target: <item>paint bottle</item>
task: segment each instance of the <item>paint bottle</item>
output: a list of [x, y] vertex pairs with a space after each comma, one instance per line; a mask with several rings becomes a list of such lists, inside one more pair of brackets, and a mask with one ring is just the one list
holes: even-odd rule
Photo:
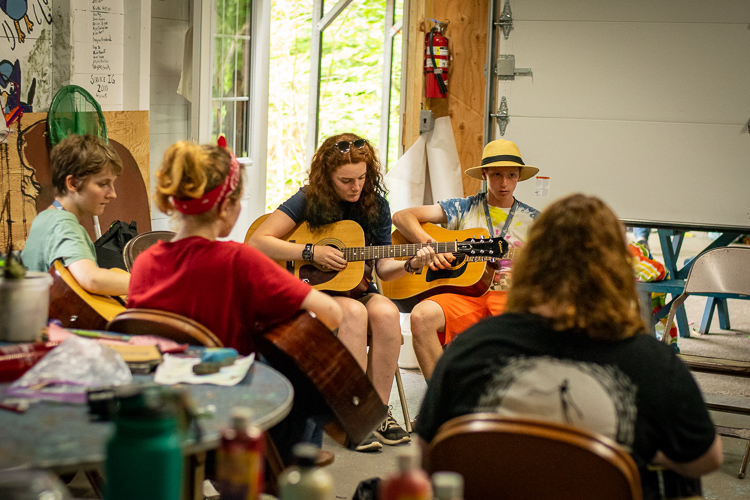
[[132, 394], [126, 394], [119, 398], [119, 406], [115, 419], [115, 431], [108, 443], [105, 467], [106, 475], [105, 500], [180, 500], [182, 481], [183, 461], [177, 424], [177, 410], [168, 394], [162, 388], [154, 386], [145, 388], [134, 388]]
[[432, 474], [432, 481], [435, 500], [463, 500], [463, 478], [460, 474], [455, 472], [442, 471]]
[[252, 409], [245, 407], [234, 407], [231, 414], [231, 424], [222, 430], [220, 446], [217, 451], [217, 488], [223, 500], [255, 500], [259, 498], [264, 486], [264, 463], [265, 441], [263, 432], [252, 424]]
[[432, 500], [432, 490], [430, 481], [426, 473], [420, 468], [419, 463], [420, 457], [415, 448], [407, 448], [399, 454], [397, 458], [398, 472], [394, 475], [388, 477], [381, 486], [379, 496], [379, 500]]
[[318, 448], [310, 444], [301, 443], [294, 446], [293, 451], [295, 465], [287, 468], [283, 471], [278, 480], [279, 500], [334, 500], [333, 478], [327, 470], [316, 466], [316, 461], [318, 454]]

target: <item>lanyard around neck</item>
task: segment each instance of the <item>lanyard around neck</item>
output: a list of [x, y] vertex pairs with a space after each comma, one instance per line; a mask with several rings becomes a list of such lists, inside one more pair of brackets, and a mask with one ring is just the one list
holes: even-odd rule
[[62, 211], [66, 211], [64, 207], [56, 200], [53, 200], [52, 205], [57, 209]]
[[[513, 217], [516, 211], [518, 204], [518, 202], [514, 197], [514, 201], [506, 218], [505, 223], [503, 227], [499, 236], [501, 238], [505, 238], [508, 231]], [[489, 204], [485, 195], [484, 205], [487, 225], [490, 233], [490, 237], [494, 237], [494, 228], [491, 217], [489, 208]]]

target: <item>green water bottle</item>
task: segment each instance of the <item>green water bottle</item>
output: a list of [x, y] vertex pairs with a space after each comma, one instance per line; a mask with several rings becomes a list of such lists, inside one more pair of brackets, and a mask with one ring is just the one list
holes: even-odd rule
[[161, 387], [152, 387], [138, 390], [119, 399], [119, 408], [115, 421], [115, 431], [108, 443], [105, 470], [106, 475], [105, 500], [180, 500], [181, 494], [183, 462], [177, 425], [177, 411], [173, 403], [173, 398], [169, 398]]

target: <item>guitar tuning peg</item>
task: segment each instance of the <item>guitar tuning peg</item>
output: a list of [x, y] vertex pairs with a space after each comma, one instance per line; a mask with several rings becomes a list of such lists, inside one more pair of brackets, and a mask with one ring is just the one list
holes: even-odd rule
[[482, 241], [484, 240], [484, 236], [482, 234], [480, 237], [481, 242]]
[[476, 251], [472, 249], [471, 252], [472, 256], [473, 255], [477, 252]]

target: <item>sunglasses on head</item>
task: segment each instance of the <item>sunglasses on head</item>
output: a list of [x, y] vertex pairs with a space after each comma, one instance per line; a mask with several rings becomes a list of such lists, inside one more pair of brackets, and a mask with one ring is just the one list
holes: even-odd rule
[[364, 139], [358, 139], [354, 141], [341, 141], [336, 143], [335, 146], [341, 153], [346, 153], [350, 151], [350, 145], [354, 147], [354, 149], [362, 149], [368, 142]]

